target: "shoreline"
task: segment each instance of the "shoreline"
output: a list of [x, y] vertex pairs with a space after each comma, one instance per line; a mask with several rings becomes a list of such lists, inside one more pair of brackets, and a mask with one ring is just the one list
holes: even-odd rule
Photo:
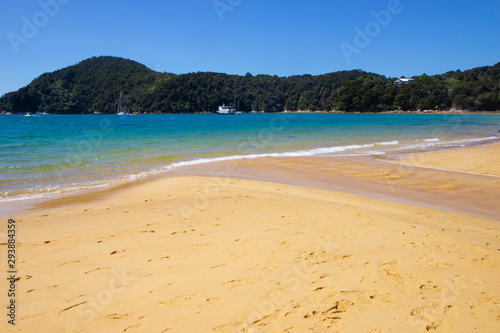
[[[389, 202], [407, 204], [457, 213], [500, 221], [500, 211], [497, 206], [500, 196], [497, 192], [500, 182], [500, 176], [433, 168], [412, 163], [404, 164], [396, 161], [374, 156], [316, 156], [314, 157], [301, 157], [269, 158], [212, 163], [208, 165], [196, 165], [175, 171], [171, 176], [204, 176], [208, 184], [215, 184], [225, 177], [265, 182], [314, 189], [329, 190], [360, 195]], [[421, 157], [434, 153], [438, 155], [443, 151], [433, 151], [414, 154]], [[500, 149], [500, 143], [492, 146], [497, 153]], [[474, 147], [469, 149], [479, 149], [482, 147]], [[460, 152], [459, 148], [453, 152]]]
[[[18, 326], [22, 331], [35, 327], [43, 331], [87, 332], [196, 331], [226, 332], [264, 330], [302, 332], [307, 330], [328, 331], [467, 331], [496, 332], [500, 326], [500, 287], [497, 273], [500, 266], [500, 224], [493, 220], [327, 188], [333, 184], [359, 191], [387, 189], [385, 195], [406, 187], [431, 201], [443, 200], [442, 193], [463, 193], [480, 203], [495, 195], [500, 183], [496, 176], [468, 175], [451, 171], [431, 171], [416, 166], [410, 170], [405, 165], [368, 158], [339, 158], [277, 158], [214, 164], [199, 166], [181, 172], [108, 191], [95, 198], [75, 197], [49, 202], [39, 211], [17, 217], [19, 246]], [[238, 176], [280, 178], [282, 183], [226, 177]], [[472, 152], [463, 149], [452, 151], [456, 162]], [[444, 152], [440, 151], [426, 159], [426, 164], [441, 160]], [[499, 143], [486, 148], [500, 150]]]
[[[246, 116], [240, 119], [223, 119], [213, 116], [179, 116], [182, 123], [197, 125], [195, 119], [208, 122], [210, 129], [222, 135], [215, 135], [213, 141], [207, 135], [207, 141], [200, 150], [189, 144], [191, 139], [196, 141], [196, 127], [191, 125], [187, 141], [176, 146], [166, 144], [165, 138], [175, 141], [177, 121], [170, 121], [170, 116], [146, 116], [140, 119], [104, 117], [99, 118], [84, 116], [71, 120], [72, 116], [41, 120], [27, 121], [16, 119], [6, 120], [13, 134], [17, 123], [27, 136], [32, 126], [38, 128], [44, 124], [56, 130], [58, 122], [75, 124], [84, 123], [81, 134], [74, 135], [69, 132], [60, 135], [70, 138], [59, 145], [57, 136], [47, 136], [48, 144], [40, 146], [41, 150], [34, 161], [20, 160], [19, 166], [13, 156], [20, 152], [28, 152], [30, 145], [25, 149], [21, 141], [6, 150], [6, 164], [2, 169], [0, 201], [0, 211], [16, 213], [8, 202], [21, 201], [13, 204], [17, 206], [30, 206], [25, 200], [45, 201], [55, 197], [72, 195], [82, 190], [89, 193], [86, 189], [110, 187], [120, 183], [134, 182], [136, 178], [145, 178], [152, 174], [168, 172], [172, 168], [192, 163], [238, 158], [250, 158], [268, 156], [281, 156], [336, 154], [383, 154], [391, 150], [427, 150], [448, 144], [453, 145], [471, 144], [467, 141], [500, 139], [497, 125], [499, 120], [496, 115], [421, 116], [408, 115], [399, 119], [409, 130], [391, 129], [391, 115], [380, 118], [373, 115], [326, 117], [319, 115], [278, 115]], [[129, 122], [144, 127], [144, 133], [139, 135], [141, 144], [131, 142], [129, 147], [123, 147], [116, 134], [121, 132], [140, 133]], [[241, 139], [235, 138], [234, 142], [231, 127], [232, 122], [244, 129]], [[376, 126], [350, 128], [347, 124], [360, 121], [364, 124], [376, 121]], [[148, 131], [153, 122], [162, 124], [156, 130]], [[307, 122], [307, 126], [301, 126], [303, 117]], [[109, 156], [118, 156], [119, 162], [115, 161]], [[332, 133], [325, 124], [332, 124]], [[338, 117], [343, 121], [337, 127]], [[99, 168], [100, 172], [93, 172], [94, 168]], [[318, 126], [322, 131], [313, 131]], [[142, 147], [132, 148], [135, 144]], [[208, 135], [210, 131], [201, 132]]]
[[[496, 114], [500, 113], [500, 110], [492, 111], [482, 110], [478, 111], [462, 110], [397, 110], [375, 111], [352, 111], [332, 110], [328, 111], [318, 110], [298, 110], [294, 111], [286, 110], [273, 112], [269, 111], [240, 111], [244, 114], [262, 113], [266, 114], [289, 113], [293, 114], [296, 113], [313, 113], [336, 114]], [[200, 111], [198, 112], [186, 112], [168, 113], [142, 112], [132, 113], [129, 115], [167, 114], [165, 115], [180, 114], [216, 114], [216, 111]], [[83, 113], [68, 114], [52, 113], [49, 115], [117, 115], [114, 113]], [[0, 115], [24, 115], [24, 113], [16, 113], [8, 111], [1, 111]]]
[[[388, 163], [406, 164], [413, 169], [418, 168], [445, 172], [450, 171], [460, 172], [462, 170], [450, 170], [443, 168], [430, 167], [420, 163], [423, 156], [432, 156], [432, 153], [438, 154], [443, 153], [447, 154], [468, 149], [472, 151], [476, 148], [500, 145], [499, 138], [488, 137], [480, 140], [473, 140], [464, 144], [456, 143], [452, 146], [445, 142], [431, 143], [427, 146], [423, 147], [403, 148], [395, 149], [390, 146], [379, 145], [377, 149], [385, 150], [383, 155], [375, 155], [368, 153], [358, 153], [354, 149], [354, 154], [350, 154], [348, 150], [337, 155], [321, 155], [303, 156], [295, 155], [296, 152], [274, 153], [250, 154], [251, 158], [247, 159], [246, 155], [234, 155], [210, 158], [208, 162], [197, 163], [197, 160], [177, 161], [166, 167], [160, 172], [145, 172], [143, 177], [137, 177], [137, 175], [127, 176], [127, 179], [133, 178], [134, 180], [115, 180], [108, 185], [87, 188], [61, 193], [48, 194], [31, 198], [13, 200], [0, 202], [0, 206], [3, 212], [0, 217], [11, 217], [15, 215], [21, 215], [42, 209], [49, 203], [53, 201], [62, 202], [71, 202], [87, 196], [95, 196], [100, 198], [109, 193], [166, 177], [169, 178], [178, 175], [211, 176], [215, 173], [212, 170], [234, 168], [233, 164], [240, 163], [247, 168], [252, 165], [255, 160], [260, 161], [265, 160], [260, 165], [265, 168], [267, 164], [272, 167], [276, 168], [276, 163], [286, 164], [286, 159], [299, 159], [293, 163], [300, 164], [302, 160], [310, 164], [316, 161], [320, 164], [329, 160], [343, 160], [347, 159], [346, 163], [355, 164], [359, 163], [372, 164], [381, 161]], [[242, 178], [310, 187], [304, 181], [295, 183], [284, 180], [288, 175], [283, 176], [277, 172], [273, 172], [277, 177], [270, 177], [264, 172], [249, 169], [246, 176], [240, 172], [238, 174], [226, 173], [228, 177], [237, 178]], [[322, 184], [318, 188], [345, 191], [373, 196], [373, 191], [380, 191], [386, 195], [388, 190], [380, 187], [371, 191], [353, 191], [348, 188], [340, 186], [326, 186]], [[378, 195], [379, 197], [391, 200], [391, 196]], [[324, 170], [322, 177], [326, 179], [328, 170]], [[313, 183], [322, 183], [321, 179], [313, 179]], [[384, 165], [374, 165], [373, 168], [384, 168]], [[483, 172], [468, 172], [473, 176]], [[499, 159], [491, 163], [500, 163]], [[389, 170], [391, 174], [397, 170]], [[394, 191], [392, 183], [390, 191]], [[413, 201], [404, 201], [409, 204]]]

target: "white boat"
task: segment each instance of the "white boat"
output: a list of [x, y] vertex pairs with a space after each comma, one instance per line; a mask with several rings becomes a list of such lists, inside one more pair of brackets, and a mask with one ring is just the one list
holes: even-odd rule
[[[43, 111], [39, 111], [34, 114], [37, 116], [44, 116], [49, 115], [46, 110], [45, 96], [44, 98], [43, 96]], [[25, 114], [27, 115], [25, 116], [32, 115], [28, 113], [29, 114]]]
[[225, 104], [222, 105], [224, 106], [219, 106], [217, 111], [216, 112], [217, 114], [224, 115], [231, 115], [235, 114], [236, 110], [237, 109], [232, 108], [229, 106], [225, 106]]
[[[224, 106], [219, 106], [217, 111], [216, 112], [217, 114], [224, 115], [234, 115], [241, 114], [241, 111], [238, 111], [234, 108], [229, 107], [231, 106], [225, 106], [225, 104], [222, 105]], [[239, 102], [238, 103], [239, 105]]]
[[120, 95], [118, 103], [117, 111], [117, 115], [129, 115], [127, 111], [123, 110], [122, 99], [122, 90], [120, 90]]

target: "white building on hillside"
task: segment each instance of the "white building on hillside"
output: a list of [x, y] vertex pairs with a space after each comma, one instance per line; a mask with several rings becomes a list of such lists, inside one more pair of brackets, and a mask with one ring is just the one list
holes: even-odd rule
[[414, 82], [414, 79], [410, 78], [406, 78], [400, 77], [402, 78], [397, 79], [394, 83], [398, 85], [405, 84], [409, 83]]

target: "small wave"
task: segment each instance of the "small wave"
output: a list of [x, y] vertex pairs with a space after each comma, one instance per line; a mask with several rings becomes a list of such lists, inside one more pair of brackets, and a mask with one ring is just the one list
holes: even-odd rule
[[325, 155], [342, 152], [366, 148], [374, 147], [374, 144], [366, 144], [364, 145], [358, 145], [338, 146], [323, 148], [318, 148], [291, 152], [273, 153], [264, 153], [240, 155], [234, 155], [209, 158], [203, 158], [172, 163], [160, 168], [151, 171], [130, 175], [126, 177], [128, 181], [135, 181], [142, 178], [171, 171], [178, 168], [210, 163], [249, 159], [253, 159], [271, 157], [305, 157], [319, 155]]
[[172, 163], [160, 168], [129, 175], [119, 179], [104, 181], [97, 181], [89, 183], [73, 184], [65, 186], [48, 186], [44, 188], [29, 189], [24, 191], [6, 192], [0, 194], [0, 202], [7, 202], [19, 200], [35, 199], [78, 192], [82, 190], [94, 189], [109, 186], [117, 185], [121, 183], [133, 182], [146, 177], [171, 171], [178, 168], [208, 163], [248, 159], [252, 159], [270, 157], [302, 157], [331, 154], [373, 147], [376, 144], [366, 144], [364, 145], [357, 145], [337, 146], [297, 151], [277, 153], [261, 153], [241, 155], [236, 155], [208, 158], [203, 158]]
[[217, 162], [246, 159], [252, 159], [268, 157], [303, 157], [329, 154], [347, 151], [372, 147], [375, 145], [373, 144], [367, 144], [363, 145], [357, 145], [339, 146], [324, 148], [318, 148], [293, 152], [273, 153], [266, 153], [228, 156], [211, 158], [205, 158], [187, 161], [176, 162], [168, 165], [161, 170], [170, 170], [175, 168], [195, 165], [216, 162]]
[[400, 142], [397, 140], [392, 140], [394, 141], [380, 142], [376, 143], [376, 145], [398, 145]]
[[490, 137], [476, 138], [466, 139], [453, 141], [447, 142], [449, 143], [460, 144], [465, 143], [463, 144], [478, 142], [486, 142], [500, 139], [500, 137], [498, 136], [488, 136]]
[[9, 202], [21, 200], [28, 200], [44, 198], [55, 196], [63, 194], [75, 193], [83, 190], [87, 190], [99, 188], [108, 186], [113, 184], [113, 182], [98, 181], [86, 184], [73, 184], [66, 186], [48, 186], [44, 188], [32, 188], [25, 190], [21, 191], [17, 191], [5, 192], [0, 193], [0, 202]]
[[467, 141], [474, 142], [478, 141], [482, 141], [485, 140], [483, 141], [490, 140], [499, 139], [499, 136], [490, 136], [488, 137], [480, 138], [465, 140]]
[[429, 139], [425, 139], [422, 141], [429, 142], [436, 142], [440, 140], [439, 138], [431, 138]]

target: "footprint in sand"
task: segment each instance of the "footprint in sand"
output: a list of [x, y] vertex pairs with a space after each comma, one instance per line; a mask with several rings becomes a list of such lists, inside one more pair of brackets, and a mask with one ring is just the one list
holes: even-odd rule
[[335, 261], [340, 262], [346, 260], [355, 258], [355, 255], [351, 254], [346, 254], [344, 255], [338, 255], [334, 256]]
[[422, 246], [420, 244], [413, 242], [409, 243], [407, 243], [402, 245], [403, 248], [421, 248]]
[[391, 293], [389, 292], [380, 291], [376, 291], [376, 293], [372, 295], [369, 296], [371, 300], [377, 301], [379, 302], [390, 303], [392, 298], [393, 298]]
[[459, 314], [458, 312], [458, 308], [455, 306], [449, 305], [445, 307], [444, 312], [445, 315], [452, 318], [458, 318]]
[[378, 267], [382, 269], [393, 269], [398, 263], [398, 261], [394, 260], [388, 260], [390, 261], [380, 262], [379, 260], [378, 265]]
[[65, 262], [59, 265], [59, 267], [69, 264], [75, 263], [79, 263], [81, 261], [79, 260], [75, 260], [77, 261], [73, 261]]
[[220, 298], [214, 297], [206, 297], [208, 298], [204, 299], [200, 305], [198, 305], [198, 308], [201, 308], [212, 304], [220, 300]]
[[123, 332], [141, 332], [144, 330], [144, 326], [143, 321], [147, 318], [144, 316], [140, 316], [137, 321], [139, 321], [140, 322], [131, 325], [124, 329]]
[[342, 319], [341, 315], [345, 313], [354, 303], [352, 301], [345, 299], [337, 301], [331, 306], [329, 308], [322, 311], [318, 311], [314, 310], [311, 314], [307, 314], [303, 317], [306, 319], [318, 316], [324, 317], [320, 320], [324, 321], [328, 321], [333, 324]]
[[428, 281], [428, 283], [420, 285], [419, 289], [423, 291], [437, 292], [441, 292], [442, 290], [443, 289], [439, 286], [434, 285], [432, 281]]
[[376, 274], [363, 276], [360, 280], [360, 284], [362, 285], [375, 284], [379, 283], [381, 278], [379, 274], [375, 273]]
[[113, 313], [106, 316], [107, 320], [108, 319], [116, 320], [125, 318], [131, 315], [127, 313], [121, 314]]
[[241, 287], [243, 286], [246, 280], [247, 279], [234, 279], [221, 283], [224, 285], [228, 285], [230, 290], [234, 288]]
[[59, 313], [60, 315], [63, 311], [64, 312], [76, 307], [87, 303], [87, 301], [83, 301], [83, 302], [78, 303], [70, 306], [66, 308], [61, 310]]
[[193, 294], [194, 295], [183, 295], [177, 296], [169, 300], [169, 305], [179, 304], [181, 305], [186, 304], [186, 302], [191, 300], [192, 298], [198, 296]]
[[279, 328], [277, 327], [273, 327], [277, 321], [280, 317], [285, 317], [287, 314], [284, 309], [278, 309], [273, 313], [269, 314], [257, 319], [250, 324], [253, 326], [262, 327], [266, 327], [267, 332], [268, 331], [275, 331]]
[[105, 269], [110, 269], [110, 267], [99, 267], [94, 269], [93, 269], [84, 273], [84, 274], [88, 274], [93, 272]]

